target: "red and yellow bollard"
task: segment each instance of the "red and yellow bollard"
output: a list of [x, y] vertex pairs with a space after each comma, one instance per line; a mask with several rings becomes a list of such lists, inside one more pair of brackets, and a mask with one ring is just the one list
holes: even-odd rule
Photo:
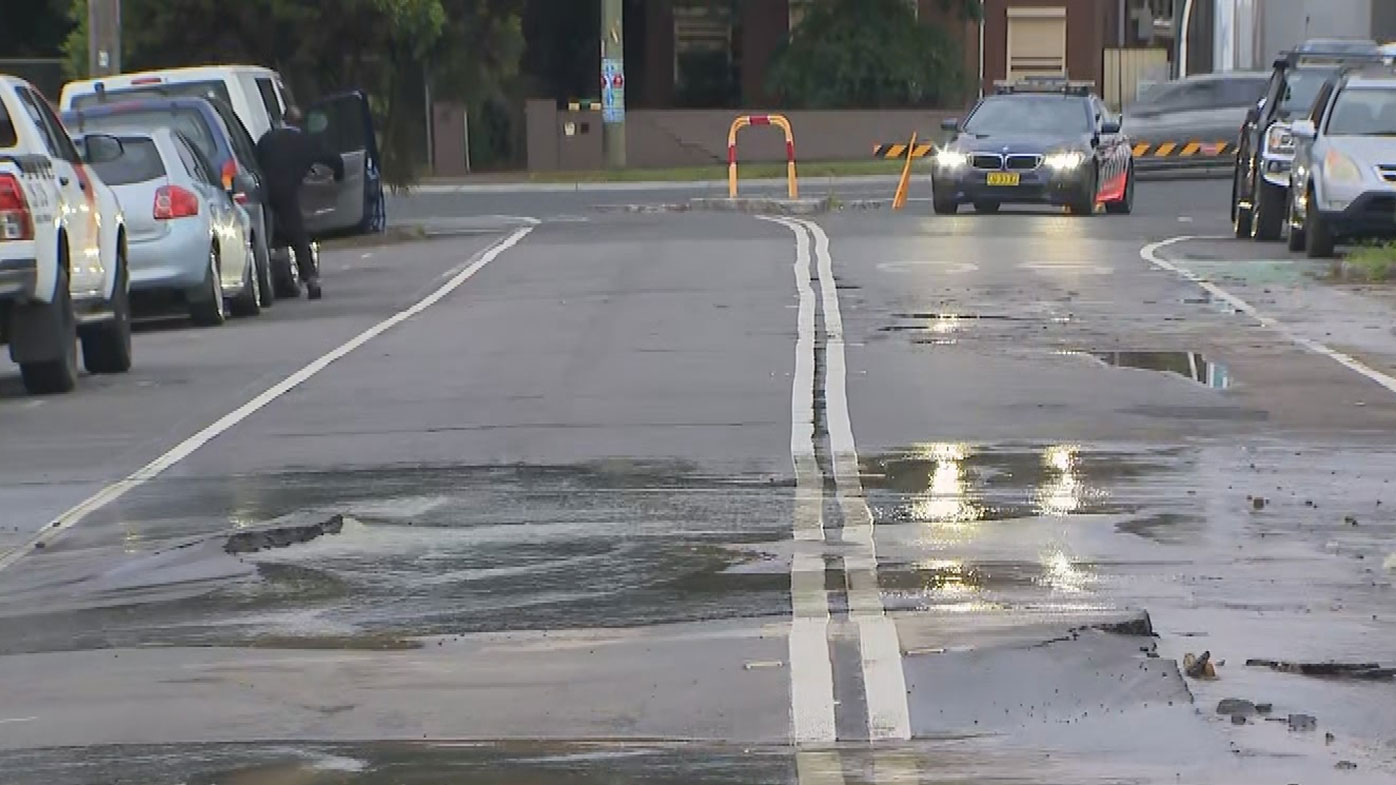
[[775, 125], [783, 130], [786, 142], [788, 194], [790, 199], [798, 199], [798, 190], [793, 132], [788, 119], [781, 115], [745, 115], [736, 118], [730, 128], [728, 140], [729, 198], [737, 198], [737, 161], [736, 146], [737, 132], [742, 128], [750, 126]]

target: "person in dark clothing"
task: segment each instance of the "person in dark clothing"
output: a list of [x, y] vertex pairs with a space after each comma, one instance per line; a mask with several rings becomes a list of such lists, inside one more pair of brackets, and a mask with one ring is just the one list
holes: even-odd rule
[[317, 163], [332, 168], [336, 182], [344, 179], [344, 165], [340, 156], [322, 149], [313, 138], [298, 127], [301, 117], [297, 109], [292, 107], [287, 110], [285, 124], [266, 133], [257, 143], [257, 157], [265, 176], [269, 199], [274, 217], [275, 233], [293, 249], [296, 263], [310, 299], [320, 299], [321, 289], [308, 234], [305, 228], [300, 202], [300, 189], [305, 178]]

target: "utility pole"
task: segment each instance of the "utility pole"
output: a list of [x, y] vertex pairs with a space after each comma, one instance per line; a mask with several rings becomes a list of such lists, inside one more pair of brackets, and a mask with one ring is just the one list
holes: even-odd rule
[[88, 0], [88, 69], [90, 77], [107, 76], [121, 72], [121, 0]]
[[626, 166], [625, 111], [624, 89], [625, 85], [623, 44], [624, 36], [623, 18], [624, 12], [624, 0], [601, 0], [601, 72], [603, 127], [603, 145], [605, 165], [609, 168], [622, 168]]

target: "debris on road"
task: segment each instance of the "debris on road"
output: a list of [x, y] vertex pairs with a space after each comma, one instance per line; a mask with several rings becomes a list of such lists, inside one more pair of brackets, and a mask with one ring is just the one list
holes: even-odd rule
[[1263, 497], [1256, 496], [1252, 498], [1252, 505], [1254, 510], [1263, 510], [1267, 503], [1267, 500]]
[[1290, 714], [1288, 717], [1288, 725], [1290, 730], [1295, 731], [1311, 731], [1316, 729], [1316, 719], [1313, 715], [1301, 714]]
[[224, 546], [224, 551], [229, 554], [242, 554], [306, 543], [326, 534], [340, 534], [345, 520], [343, 515], [337, 514], [322, 522], [301, 526], [287, 526], [239, 532], [230, 536]]
[[1234, 698], [1226, 698], [1219, 702], [1216, 710], [1218, 714], [1235, 716], [1239, 715], [1244, 717], [1257, 713], [1257, 706], [1250, 701], [1244, 699]]
[[1212, 680], [1217, 678], [1214, 666], [1210, 661], [1211, 651], [1205, 651], [1199, 656], [1189, 653], [1185, 654], [1183, 661], [1184, 671], [1190, 678]]
[[1247, 659], [1246, 665], [1252, 667], [1267, 667], [1279, 672], [1326, 677], [1337, 677], [1364, 680], [1388, 680], [1396, 677], [1396, 667], [1384, 667], [1377, 663], [1349, 663], [1327, 662], [1314, 663], [1288, 662], [1264, 659]]
[[1342, 770], [1354, 770], [1357, 768], [1357, 764], [1351, 761], [1345, 760], [1340, 760], [1335, 764], [1335, 768]]

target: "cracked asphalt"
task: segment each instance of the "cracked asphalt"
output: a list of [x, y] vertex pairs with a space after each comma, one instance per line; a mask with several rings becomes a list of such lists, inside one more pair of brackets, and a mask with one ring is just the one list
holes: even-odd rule
[[[488, 216], [459, 194], [416, 194], [400, 214], [444, 224], [469, 220], [471, 233], [434, 241], [327, 251], [324, 302], [280, 302], [260, 318], [205, 331], [167, 320], [141, 326], [131, 375], [89, 378], [69, 397], [24, 398], [13, 368], [0, 368], [0, 775], [5, 783], [893, 783], [1382, 783], [1396, 775], [1396, 681], [1306, 676], [1245, 661], [1394, 663], [1396, 617], [1395, 301], [1383, 290], [1327, 284], [1320, 267], [1274, 247], [1226, 238], [1226, 182], [1141, 183], [1134, 215], [1079, 218], [1033, 209], [934, 218], [919, 202], [903, 213], [853, 210], [783, 222], [712, 212], [621, 214], [592, 207], [670, 193], [518, 194], [518, 211], [542, 222]], [[1226, 697], [1273, 705], [1239, 724], [1214, 709]], [[1217, 678], [1185, 677], [1182, 658], [1209, 651]], [[1289, 714], [1314, 715], [1316, 730], [1290, 730]]]

